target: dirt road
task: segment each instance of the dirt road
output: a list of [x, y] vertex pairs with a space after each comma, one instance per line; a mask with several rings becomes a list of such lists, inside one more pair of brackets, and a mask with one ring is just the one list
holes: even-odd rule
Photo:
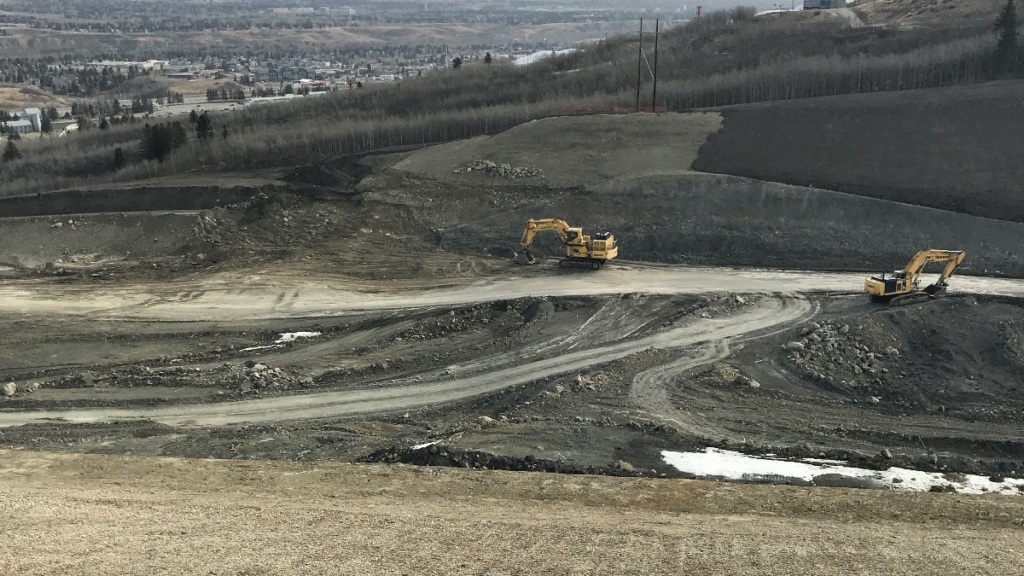
[[[813, 316], [816, 307], [799, 292], [849, 291], [862, 281], [862, 275], [689, 268], [627, 264], [568, 282], [566, 276], [537, 274], [417, 291], [412, 284], [383, 296], [322, 278], [303, 281], [294, 277], [263, 275], [240, 277], [221, 276], [198, 282], [101, 289], [15, 282], [0, 289], [0, 310], [10, 315], [71, 317], [82, 316], [95, 320], [224, 321], [236, 322], [272, 318], [330, 317], [359, 311], [430, 307], [505, 300], [527, 296], [598, 295], [626, 293], [685, 294], [728, 292], [749, 295], [740, 309], [718, 317], [691, 318], [682, 324], [634, 335], [650, 318], [598, 313], [578, 327], [569, 327], [537, 347], [480, 356], [452, 377], [431, 372], [377, 384], [372, 388], [315, 393], [210, 404], [163, 407], [116, 407], [0, 412], [0, 428], [57, 420], [82, 423], [142, 418], [169, 425], [202, 426], [303, 419], [318, 419], [404, 410], [449, 403], [617, 360], [649, 348], [686, 351], [684, 357], [639, 377], [633, 391], [634, 403], [681, 426], [679, 418], [657, 412], [658, 390], [649, 383], [662, 382], [698, 364], [705, 364], [728, 355], [730, 341], [780, 330]], [[977, 278], [958, 278], [957, 286], [969, 286], [973, 293], [1024, 295], [1024, 282]], [[570, 339], [589, 343], [577, 349]]]
[[[634, 293], [655, 294], [700, 294], [723, 292], [738, 294], [801, 293], [859, 293], [862, 287], [865, 274], [800, 272], [649, 265], [632, 262], [610, 267], [595, 275], [529, 274], [459, 284], [454, 281], [448, 286], [436, 289], [437, 282], [354, 284], [338, 278], [280, 274], [270, 270], [246, 275], [223, 274], [195, 281], [166, 282], [142, 285], [94, 286], [56, 286], [45, 283], [11, 283], [0, 286], [0, 313], [21, 314], [172, 321], [227, 321], [328, 316], [360, 311], [459, 305], [531, 296], [572, 296]], [[949, 293], [1013, 296], [1024, 296], [1024, 281], [1004, 279], [957, 276]]]

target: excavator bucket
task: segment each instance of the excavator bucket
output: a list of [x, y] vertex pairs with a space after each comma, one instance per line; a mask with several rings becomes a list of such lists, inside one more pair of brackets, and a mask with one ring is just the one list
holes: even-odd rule
[[522, 252], [516, 253], [514, 260], [515, 264], [526, 265], [531, 265], [536, 263], [535, 259], [529, 251], [524, 251]]

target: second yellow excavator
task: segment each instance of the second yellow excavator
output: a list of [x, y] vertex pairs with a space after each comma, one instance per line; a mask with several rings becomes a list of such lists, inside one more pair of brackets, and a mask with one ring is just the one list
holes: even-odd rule
[[[899, 306], [941, 297], [945, 294], [949, 279], [965, 257], [965, 251], [935, 250], [931, 249], [919, 252], [914, 256], [903, 270], [898, 270], [888, 277], [885, 273], [878, 276], [873, 276], [865, 280], [864, 289], [871, 296], [874, 302], [887, 302], [891, 306]], [[945, 263], [945, 268], [937, 281], [923, 289], [919, 288], [921, 274], [925, 265], [932, 262]]]
[[560, 267], [584, 266], [597, 270], [605, 263], [617, 257], [619, 248], [612, 233], [598, 233], [591, 236], [583, 234], [582, 229], [572, 227], [561, 219], [529, 219], [520, 242], [521, 253], [516, 254], [516, 262], [523, 264], [534, 264], [536, 261], [530, 251], [535, 235], [539, 232], [548, 230], [557, 232], [566, 248], [566, 258], [560, 261]]

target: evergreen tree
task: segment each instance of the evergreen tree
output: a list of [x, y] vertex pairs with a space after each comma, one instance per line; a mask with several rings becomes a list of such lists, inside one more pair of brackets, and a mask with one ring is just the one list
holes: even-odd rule
[[223, 139], [227, 139], [229, 135], [229, 131], [227, 126], [226, 125], [222, 125], [222, 132], [221, 134]]
[[202, 115], [199, 116], [196, 126], [197, 138], [203, 143], [213, 136], [213, 132], [212, 123], [207, 112], [204, 111]]
[[48, 133], [52, 132], [52, 121], [48, 115], [43, 115], [41, 119], [41, 124], [40, 128], [42, 133]]
[[22, 156], [20, 152], [12, 139], [9, 139], [3, 153], [2, 157], [5, 162], [9, 162], [18, 159]]
[[189, 116], [190, 121], [194, 124], [197, 122], [199, 117], [197, 112], [194, 109], [190, 111]]
[[457, 69], [460, 68], [463, 62], [461, 58], [457, 56], [453, 59], [452, 64], [453, 69]]
[[119, 147], [114, 150], [114, 169], [118, 170], [123, 167], [125, 163], [125, 159], [124, 154], [122, 148]]
[[109, 128], [109, 124], [107, 118], [105, 117], [104, 116], [98, 126], [100, 130], [105, 130]]
[[484, 63], [489, 65], [490, 64], [491, 64], [493, 60], [492, 56], [490, 52], [487, 52], [484, 57]]
[[1019, 23], [1016, 13], [1014, 0], [1007, 0], [996, 20], [994, 26], [999, 35], [996, 52], [996, 57], [1000, 65], [1005, 69], [1015, 69], [1018, 64], [1017, 58], [1018, 46], [1018, 27]]

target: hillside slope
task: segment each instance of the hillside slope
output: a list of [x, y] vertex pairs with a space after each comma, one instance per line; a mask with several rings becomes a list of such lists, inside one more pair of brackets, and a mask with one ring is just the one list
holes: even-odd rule
[[1024, 151], [1024, 133], [1006, 127], [1020, 117], [1024, 99], [1024, 81], [1005, 81], [978, 86], [810, 99], [722, 108], [723, 128], [708, 139], [693, 166], [697, 170], [821, 188], [1005, 220], [1024, 221], [1024, 165], [1019, 161]]
[[853, 9], [869, 24], [923, 27], [952, 27], [992, 21], [1005, 1], [1001, 0], [861, 0], [855, 3]]

